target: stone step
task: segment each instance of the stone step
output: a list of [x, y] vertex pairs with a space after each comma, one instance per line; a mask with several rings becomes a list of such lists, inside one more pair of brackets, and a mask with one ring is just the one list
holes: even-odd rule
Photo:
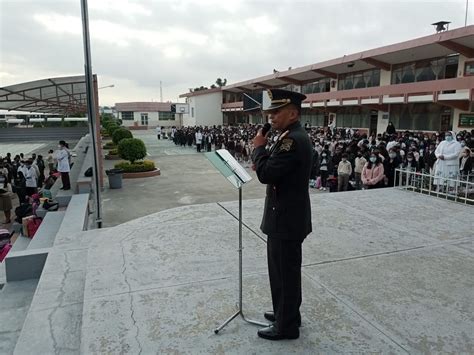
[[31, 241], [27, 248], [28, 249], [34, 249], [49, 248], [53, 246], [56, 235], [59, 229], [64, 218], [66, 212], [62, 211], [58, 211], [54, 212], [48, 212], [45, 216], [41, 224], [34, 237]]
[[84, 291], [86, 276], [86, 261], [90, 241], [95, 239], [107, 231], [104, 229], [79, 232], [73, 233], [69, 243], [61, 243], [61, 247], [52, 247], [48, 256], [41, 275], [40, 281], [17, 341], [13, 354], [23, 355], [28, 354], [52, 354], [56, 353], [79, 354], [81, 339], [81, 335]]
[[0, 310], [0, 354], [12, 354], [26, 317], [38, 283], [38, 279], [34, 280], [30, 280], [7, 283], [0, 292], [1, 305]]

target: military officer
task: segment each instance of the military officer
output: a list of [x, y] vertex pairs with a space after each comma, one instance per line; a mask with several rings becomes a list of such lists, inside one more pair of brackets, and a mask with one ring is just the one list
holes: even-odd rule
[[273, 308], [273, 312], [265, 312], [265, 318], [274, 323], [270, 326], [259, 330], [257, 336], [270, 340], [295, 339], [299, 337], [299, 327], [301, 323], [300, 306], [302, 301], [301, 282], [302, 242], [312, 230], [310, 202], [308, 186], [312, 164], [312, 146], [307, 133], [300, 123], [301, 103], [307, 96], [295, 92], [277, 89], [267, 90], [272, 104], [265, 110], [269, 115], [273, 129], [279, 133], [278, 139], [270, 150], [266, 150], [267, 139], [260, 130], [253, 140], [254, 148], [252, 158], [259, 181], [267, 185], [265, 204], [261, 229], [267, 236], [267, 256]]

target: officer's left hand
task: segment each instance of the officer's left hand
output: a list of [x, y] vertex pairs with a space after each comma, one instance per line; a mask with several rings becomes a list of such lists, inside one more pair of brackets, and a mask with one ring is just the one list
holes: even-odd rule
[[264, 137], [262, 134], [262, 129], [260, 129], [257, 134], [254, 138], [253, 140], [253, 144], [255, 148], [262, 146], [266, 146], [267, 142], [267, 137], [269, 133], [269, 131]]

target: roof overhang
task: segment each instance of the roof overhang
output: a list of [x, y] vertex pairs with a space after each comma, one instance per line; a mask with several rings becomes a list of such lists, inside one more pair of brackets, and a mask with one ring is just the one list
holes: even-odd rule
[[11, 111], [22, 111], [34, 113], [66, 114], [87, 112], [87, 99], [85, 78], [82, 74], [81, 76], [73, 76], [50, 78], [23, 83], [16, 84], [0, 88], [0, 109]]
[[349, 55], [327, 61], [285, 71], [237, 83], [223, 87], [223, 91], [238, 92], [285, 86], [289, 84], [304, 84], [323, 78], [337, 79], [338, 75], [378, 68], [384, 70], [390, 70], [393, 65], [453, 55], [458, 53], [469, 57], [474, 57], [474, 25], [440, 33], [370, 50]]

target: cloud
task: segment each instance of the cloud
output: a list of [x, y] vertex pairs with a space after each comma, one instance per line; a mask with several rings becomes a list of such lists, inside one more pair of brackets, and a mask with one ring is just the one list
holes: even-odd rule
[[[217, 77], [227, 78], [230, 83], [270, 74], [274, 68], [278, 70], [306, 65], [427, 35], [434, 32], [431, 23], [441, 19], [451, 20], [451, 29], [464, 25], [465, 0], [430, 1], [418, 0], [402, 1], [374, 0], [370, 1], [344, 0], [321, 1], [283, 0], [272, 2], [265, 0], [142, 0], [138, 1], [112, 0], [89, 0], [89, 13], [93, 71], [98, 74], [101, 85], [115, 84], [114, 88], [101, 90], [101, 103], [110, 105], [117, 101], [159, 99], [159, 81], [163, 82], [164, 99], [175, 100], [179, 94], [187, 92], [188, 88], [213, 84]], [[47, 77], [84, 73], [80, 1], [75, 0], [0, 0], [0, 86]], [[474, 21], [471, 10], [468, 22]]]

